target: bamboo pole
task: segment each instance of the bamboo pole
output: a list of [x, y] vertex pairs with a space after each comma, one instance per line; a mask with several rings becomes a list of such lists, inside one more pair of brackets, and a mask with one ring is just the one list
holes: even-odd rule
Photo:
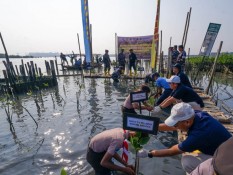
[[36, 79], [36, 75], [33, 61], [30, 61], [31, 66], [30, 64], [32, 73], [33, 79], [34, 82]]
[[182, 41], [182, 46], [184, 43], [186, 31], [188, 20], [189, 12], [187, 12], [186, 20], [184, 30]]
[[185, 39], [183, 45], [184, 49], [186, 44], [188, 32], [189, 28], [190, 20], [192, 8], [190, 6], [189, 16], [188, 14], [188, 19], [187, 26], [185, 34]]
[[117, 33], [115, 33], [115, 54], [116, 62], [116, 66], [118, 66], [118, 46], [117, 37]]
[[90, 36], [90, 43], [91, 57], [91, 63], [93, 64], [94, 63], [93, 56], [93, 52], [92, 45], [93, 47], [92, 38], [92, 24], [90, 24], [90, 34], [89, 32]]
[[56, 77], [55, 68], [54, 61], [52, 60], [50, 60], [51, 69], [53, 82], [53, 85], [57, 85], [57, 81]]
[[1, 34], [1, 33], [0, 31], [0, 36], [1, 40], [5, 53], [7, 63], [8, 65], [10, 61], [9, 60], [9, 59], [6, 47], [5, 46], [3, 38]]
[[15, 65], [17, 75], [19, 76], [19, 73], [17, 65]]
[[57, 61], [57, 57], [55, 55], [55, 63], [57, 74], [58, 76], [59, 74], [59, 73]]
[[209, 83], [205, 91], [206, 95], [207, 94], [209, 93], [210, 86], [212, 82], [213, 78], [215, 72], [217, 59], [218, 59], [220, 54], [223, 42], [224, 41], [221, 41], [219, 47], [217, 54], [215, 58], [215, 59], [212, 70], [210, 78]]
[[83, 71], [82, 57], [80, 45], [79, 34], [77, 33], [78, 44], [79, 48], [79, 53], [81, 60], [81, 75], [84, 80]]
[[35, 69], [37, 77], [38, 75], [38, 71], [37, 64], [35, 64]]
[[163, 64], [162, 51], [162, 29], [160, 32], [160, 71], [163, 71]]

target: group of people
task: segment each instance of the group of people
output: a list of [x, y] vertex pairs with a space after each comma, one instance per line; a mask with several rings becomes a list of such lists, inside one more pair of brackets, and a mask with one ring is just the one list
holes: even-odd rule
[[[130, 48], [129, 53], [130, 51], [129, 56], [129, 65], [128, 63], [129, 68], [130, 76], [132, 76], [132, 67], [134, 71], [134, 75], [137, 75], [136, 65], [137, 63], [137, 57], [132, 48], [131, 50]], [[121, 66], [123, 71], [123, 75], [124, 74], [126, 62], [126, 57], [124, 53], [124, 49], [121, 49], [121, 51], [118, 55], [118, 62], [119, 66]]]
[[[135, 109], [139, 109], [151, 111], [156, 116], [162, 110], [170, 106], [172, 107], [170, 115], [163, 123], [159, 124], [158, 131], [173, 131], [180, 130], [187, 133], [187, 137], [184, 141], [169, 148], [158, 150], [150, 150], [142, 149], [137, 153], [138, 157], [143, 158], [164, 157], [182, 154], [181, 164], [186, 172], [192, 175], [212, 175], [216, 174], [223, 175], [227, 175], [232, 174], [233, 168], [233, 152], [226, 150], [233, 147], [233, 140], [232, 136], [226, 128], [209, 114], [202, 111], [204, 104], [202, 98], [194, 91], [188, 78], [182, 71], [182, 66], [177, 63], [173, 66], [173, 73], [175, 74], [168, 79], [161, 77], [157, 72], [146, 76], [145, 83], [136, 91], [141, 91], [146, 92], [148, 96], [151, 92], [151, 91], [148, 85], [151, 80], [159, 89], [155, 97], [160, 96], [153, 107], [146, 102], [140, 107], [138, 102], [131, 103], [130, 95], [128, 95], [122, 107], [122, 113], [136, 113]], [[112, 170], [121, 171], [132, 175], [136, 174], [133, 165], [128, 165], [127, 160], [118, 155], [117, 151], [123, 147], [123, 153], [125, 153], [125, 140], [135, 136], [135, 131], [128, 131], [121, 128], [114, 128], [116, 129], [107, 130], [93, 137], [88, 145], [87, 160], [94, 169], [96, 174], [97, 175], [110, 175]], [[112, 162], [112, 158], [121, 163], [123, 166], [116, 165]]]
[[[137, 57], [135, 53], [134, 54], [133, 49], [130, 49], [129, 52], [130, 52], [129, 55], [129, 68], [130, 76], [132, 76], [132, 71], [131, 69], [133, 68], [135, 76], [137, 74], [136, 65], [137, 61]], [[107, 75], [111, 75], [109, 74], [110, 70], [111, 62], [108, 52], [110, 51], [106, 50], [105, 49], [105, 54], [103, 56], [104, 70], [104, 74]], [[122, 73], [123, 75], [125, 71], [126, 61], [126, 57], [124, 53], [124, 49], [121, 49], [121, 51], [118, 55], [118, 64], [121, 69]]]
[[177, 64], [177, 63], [181, 65], [182, 71], [184, 71], [186, 57], [186, 53], [184, 49], [183, 45], [179, 45], [177, 50], [177, 45], [173, 45], [175, 46], [170, 48], [171, 52], [172, 61], [171, 59], [171, 61], [172, 65]]

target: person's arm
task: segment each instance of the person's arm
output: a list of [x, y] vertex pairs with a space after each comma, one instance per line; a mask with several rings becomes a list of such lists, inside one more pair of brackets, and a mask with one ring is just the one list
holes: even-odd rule
[[124, 172], [131, 175], [135, 175], [135, 173], [131, 168], [127, 167], [122, 167], [114, 164], [110, 161], [114, 156], [111, 155], [110, 153], [106, 152], [100, 163], [101, 165], [102, 166], [107, 168], [113, 170]]
[[162, 88], [157, 86], [157, 94], [160, 95], [162, 94]]
[[167, 124], [162, 123], [160, 124], [159, 125], [158, 130], [161, 131], [173, 131], [178, 130], [174, 127], [172, 127], [165, 125]]
[[172, 104], [176, 102], [176, 99], [174, 97], [170, 96], [167, 98], [159, 105], [161, 108], [165, 108]]
[[178, 144], [175, 145], [168, 149], [154, 150], [150, 151], [150, 153], [151, 153], [153, 157], [161, 157], [172, 156], [177, 155], [183, 153], [183, 151], [182, 151], [178, 148]]
[[116, 160], [126, 167], [128, 167], [132, 169], [133, 170], [134, 170], [134, 166], [132, 165], [128, 165], [127, 162], [124, 161], [119, 155], [120, 154], [115, 153], [113, 156]]
[[[142, 106], [141, 104], [141, 110], [146, 110], [150, 111], [153, 110], [153, 107], [148, 104], [145, 102], [144, 101]], [[133, 108], [136, 109], [140, 109], [139, 105], [136, 101], [135, 103], [132, 103]]]

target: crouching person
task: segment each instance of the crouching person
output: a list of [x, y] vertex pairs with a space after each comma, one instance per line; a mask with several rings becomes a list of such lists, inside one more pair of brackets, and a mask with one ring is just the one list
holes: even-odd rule
[[[197, 166], [206, 160], [212, 157], [215, 151], [220, 145], [231, 137], [231, 135], [224, 126], [206, 112], [198, 111], [194, 111], [190, 104], [182, 102], [173, 106], [171, 111], [171, 115], [165, 120], [165, 124], [159, 124], [159, 131], [170, 131], [179, 129], [180, 130], [187, 133], [187, 137], [184, 141], [169, 148], [160, 150], [154, 150], [148, 151], [144, 149], [139, 150], [138, 157], [163, 157], [177, 155], [179, 154], [193, 152], [190, 154], [183, 154], [181, 161], [183, 168], [187, 173], [191, 173]], [[198, 152], [193, 153], [196, 149]]]
[[[111, 175], [111, 170], [120, 171], [130, 175], [135, 175], [134, 167], [132, 165], [128, 165], [127, 163], [127, 159], [124, 154], [127, 154], [127, 144], [125, 140], [125, 139], [129, 139], [131, 137], [135, 136], [136, 133], [132, 131], [124, 130], [121, 128], [114, 128], [116, 129], [112, 129], [104, 131], [103, 132], [98, 134], [92, 138], [88, 146], [87, 155], [86, 157], [88, 162], [93, 168], [95, 170], [95, 174], [98, 175]], [[125, 166], [123, 167], [114, 164], [111, 159], [113, 158]], [[117, 154], [117, 151], [122, 148], [124, 149], [122, 157], [121, 156]]]
[[123, 74], [123, 67], [121, 66], [115, 70], [112, 74], [111, 77], [114, 81], [114, 82], [118, 83], [121, 75]]

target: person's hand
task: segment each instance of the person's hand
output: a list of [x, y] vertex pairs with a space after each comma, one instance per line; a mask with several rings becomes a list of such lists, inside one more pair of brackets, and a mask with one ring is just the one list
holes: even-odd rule
[[135, 171], [135, 167], [132, 165], [126, 165], [126, 167], [128, 167]]
[[148, 155], [149, 151], [145, 149], [142, 149], [138, 151], [137, 156], [141, 158], [145, 158], [149, 156]]
[[161, 95], [157, 93], [156, 93], [154, 96], [154, 98], [157, 98]]
[[124, 170], [125, 173], [131, 175], [136, 175], [134, 170], [129, 167], [125, 167]]
[[153, 112], [156, 113], [158, 113], [162, 110], [160, 106], [156, 106], [156, 108], [155, 106]]
[[145, 108], [149, 111], [152, 111], [153, 109], [153, 107], [152, 106], [148, 106]]

